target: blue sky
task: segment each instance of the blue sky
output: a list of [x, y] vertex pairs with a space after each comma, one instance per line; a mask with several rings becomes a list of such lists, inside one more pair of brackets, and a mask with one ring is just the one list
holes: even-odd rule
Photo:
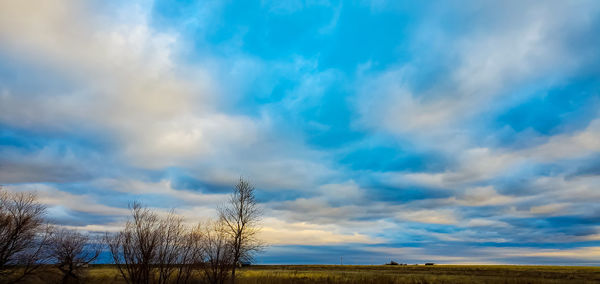
[[0, 6], [0, 182], [9, 191], [34, 190], [48, 207], [51, 220], [61, 226], [95, 232], [118, 230], [127, 214], [127, 203], [136, 199], [160, 211], [172, 208], [192, 222], [211, 216], [240, 175], [255, 183], [260, 201], [265, 210], [263, 237], [271, 246], [256, 259], [262, 263], [337, 263], [342, 255], [346, 263], [377, 264], [394, 259], [401, 262], [562, 264], [600, 265], [600, 52], [600, 5], [595, 1], [268, 1], [59, 1], [5, 1]]

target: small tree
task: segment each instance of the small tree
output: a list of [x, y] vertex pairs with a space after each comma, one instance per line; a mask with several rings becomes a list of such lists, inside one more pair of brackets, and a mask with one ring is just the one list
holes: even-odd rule
[[198, 227], [202, 228], [201, 239], [202, 253], [204, 257], [203, 274], [206, 282], [213, 284], [223, 284], [227, 281], [231, 269], [234, 267], [232, 243], [229, 237], [225, 223], [220, 220], [210, 221], [203, 226]]
[[100, 242], [97, 241], [93, 242], [89, 236], [72, 230], [63, 229], [55, 233], [51, 239], [50, 246], [50, 251], [56, 262], [58, 268], [63, 274], [63, 283], [79, 283], [81, 280], [80, 275], [81, 277], [82, 268], [97, 259], [102, 250], [102, 246]]
[[[52, 228], [45, 222], [44, 217], [46, 211], [46, 207], [37, 201], [36, 195], [32, 193], [10, 193], [4, 190], [0, 186], [0, 282], [16, 282], [21, 280], [31, 274], [49, 260], [48, 247], [50, 237], [52, 233]], [[21, 265], [23, 268], [19, 270], [9, 268], [15, 265]]]
[[244, 262], [251, 262], [253, 258], [254, 253], [261, 250], [263, 245], [257, 237], [262, 216], [262, 212], [255, 198], [255, 188], [247, 181], [241, 178], [235, 186], [227, 204], [223, 207], [219, 208], [219, 217], [224, 226], [225, 233], [229, 236], [232, 243], [231, 246], [232, 251], [233, 265], [231, 273], [232, 282], [235, 282], [236, 266]]
[[[154, 211], [144, 207], [139, 202], [135, 202], [130, 205], [131, 213], [131, 219], [125, 224], [125, 228], [119, 233], [105, 237], [114, 262], [122, 276], [127, 283], [168, 283], [174, 278], [179, 284], [189, 280], [192, 270], [181, 266], [186, 266], [190, 262], [201, 262], [196, 258], [199, 250], [189, 235], [183, 223], [183, 219], [171, 211], [165, 217], [161, 217]], [[175, 272], [179, 273], [174, 276]]]
[[187, 249], [185, 246], [185, 229], [183, 225], [183, 218], [171, 211], [166, 217], [160, 220], [161, 225], [157, 234], [159, 238], [156, 265], [159, 271], [158, 273], [159, 277], [158, 282], [159, 284], [168, 283], [171, 277], [176, 270], [176, 265], [180, 264], [181, 256]]
[[132, 217], [126, 224], [124, 229], [120, 232], [114, 235], [107, 235], [106, 240], [114, 262], [124, 279], [128, 283], [143, 283], [147, 284], [153, 282], [154, 276], [152, 272], [152, 266], [155, 262], [157, 258], [160, 239], [161, 222], [158, 216], [149, 209], [142, 207], [140, 203], [135, 202], [130, 205]]
[[183, 236], [181, 243], [182, 248], [178, 256], [177, 263], [177, 270], [175, 282], [176, 284], [185, 283], [189, 283], [192, 279], [193, 272], [204, 265], [204, 261], [202, 239], [202, 234], [203, 234], [201, 225], [198, 225], [197, 227], [187, 230]]

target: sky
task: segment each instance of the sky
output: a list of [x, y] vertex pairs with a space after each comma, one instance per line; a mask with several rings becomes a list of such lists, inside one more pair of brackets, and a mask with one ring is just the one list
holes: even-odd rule
[[490, 263], [600, 265], [600, 1], [320, 1], [162, 1], [0, 0], [0, 182], [7, 191], [34, 191], [48, 208], [48, 218], [58, 226], [93, 232], [118, 231], [128, 215], [127, 204], [135, 199], [161, 212], [173, 209], [191, 223], [215, 215], [215, 207], [222, 203], [241, 176], [254, 183], [264, 214], [261, 236], [270, 246], [255, 259], [258, 263], [336, 264], [342, 255], [346, 264], [381, 264], [391, 259], [405, 263]]

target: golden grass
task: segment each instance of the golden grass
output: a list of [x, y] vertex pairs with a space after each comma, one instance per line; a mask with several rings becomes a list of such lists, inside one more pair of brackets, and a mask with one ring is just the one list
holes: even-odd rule
[[307, 266], [256, 266], [243, 270], [240, 274], [240, 284], [251, 283], [596, 283], [600, 282], [600, 268], [596, 267], [533, 266], [499, 266], [477, 265], [451, 265], [417, 266], [329, 266], [305, 265]]
[[[539, 266], [487, 265], [454, 265], [416, 266], [395, 266], [373, 265], [366, 266], [338, 265], [257, 265], [241, 269], [237, 283], [244, 284], [323, 283], [344, 283], [348, 284], [369, 283], [484, 283], [501, 283], [506, 284], [529, 283], [533, 284], [542, 283], [600, 283], [600, 267]], [[111, 265], [96, 265], [87, 269], [84, 283], [124, 283], [115, 267]], [[36, 277], [31, 279], [28, 283], [51, 283], [59, 280], [60, 276], [57, 271], [50, 269]]]

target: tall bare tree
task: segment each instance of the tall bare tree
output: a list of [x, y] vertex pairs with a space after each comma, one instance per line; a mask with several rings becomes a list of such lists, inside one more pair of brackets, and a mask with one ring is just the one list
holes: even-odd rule
[[56, 231], [51, 239], [50, 246], [50, 252], [55, 261], [58, 268], [63, 274], [62, 283], [80, 283], [81, 281], [82, 268], [86, 266], [98, 258], [102, 250], [102, 244], [98, 240], [94, 240], [87, 235], [72, 230], [62, 229], [63, 230]]
[[262, 218], [262, 211], [257, 202], [255, 195], [255, 188], [246, 180], [241, 177], [233, 190], [226, 205], [219, 209], [219, 217], [225, 228], [225, 233], [229, 235], [231, 242], [233, 265], [231, 273], [232, 282], [235, 282], [236, 267], [243, 262], [251, 262], [253, 258], [253, 254], [262, 249], [264, 245], [257, 237], [260, 227], [260, 222]]
[[[31, 274], [49, 260], [48, 247], [50, 237], [53, 229], [48, 225], [44, 219], [46, 211], [46, 207], [37, 201], [36, 195], [32, 193], [11, 193], [6, 191], [0, 186], [0, 282], [15, 282], [21, 280]], [[15, 265], [21, 265], [23, 268], [19, 270], [9, 269]]]

